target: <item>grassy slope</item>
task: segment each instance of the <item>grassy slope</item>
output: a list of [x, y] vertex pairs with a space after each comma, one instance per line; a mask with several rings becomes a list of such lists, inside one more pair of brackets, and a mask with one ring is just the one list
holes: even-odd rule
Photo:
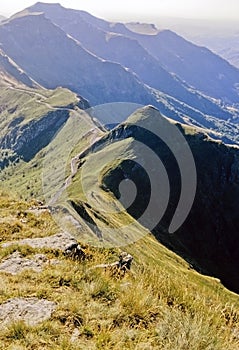
[[[1, 80], [0, 85], [0, 140], [2, 139], [15, 128], [21, 128], [23, 127], [32, 121], [37, 121], [46, 115], [51, 111], [53, 111], [59, 107], [59, 108], [77, 104], [79, 100], [77, 95], [66, 89], [60, 88], [54, 90], [38, 89], [31, 89], [15, 82], [12, 85], [8, 84], [7, 86], [3, 85]], [[10, 161], [15, 158], [13, 150], [7, 149], [2, 149], [5, 147], [2, 147], [0, 155], [1, 155], [1, 162], [5, 160]], [[9, 176], [7, 176], [2, 175], [4, 180]], [[20, 129], [18, 137], [22, 136]], [[8, 169], [7, 175], [12, 171]], [[26, 143], [26, 140], [22, 141]]]
[[[0, 86], [0, 139], [6, 135], [13, 128], [18, 125], [21, 127], [33, 121], [39, 120], [48, 113], [57, 109], [71, 108], [74, 114], [82, 115], [82, 111], [76, 108], [74, 113], [73, 109], [79, 102], [79, 97], [74, 93], [69, 90], [62, 88], [58, 88], [54, 90], [38, 89], [31, 89], [23, 85], [15, 83], [15, 86]], [[4, 186], [16, 190], [25, 198], [32, 196], [37, 197], [42, 197], [42, 163], [47, 150], [40, 151], [31, 161], [27, 162], [20, 160], [19, 165], [11, 161], [11, 156], [14, 160], [14, 152], [9, 149], [1, 149], [1, 160], [10, 159], [10, 166], [0, 172], [0, 181], [4, 182]], [[79, 130], [79, 137], [85, 134], [88, 130], [94, 126], [88, 116], [84, 115], [82, 118], [88, 119], [84, 126]], [[62, 138], [58, 138], [59, 143], [54, 146], [60, 150], [56, 153], [56, 157], [61, 155]], [[36, 138], [35, 143], [39, 142]], [[60, 136], [65, 137], [66, 135]]]
[[[72, 349], [166, 349], [174, 350], [187, 349], [198, 350], [237, 349], [239, 345], [238, 334], [238, 296], [226, 290], [217, 280], [201, 275], [190, 269], [184, 261], [157, 242], [150, 234], [126, 249], [134, 256], [132, 271], [122, 280], [96, 269], [89, 270], [94, 264], [116, 260], [118, 249], [104, 250], [89, 247], [85, 248], [93, 255], [93, 259], [82, 263], [71, 261], [58, 252], [42, 250], [49, 258], [57, 256], [61, 264], [49, 266], [39, 274], [27, 270], [16, 277], [1, 273], [0, 298], [1, 303], [12, 297], [21, 296], [35, 296], [55, 301], [58, 305], [57, 309], [50, 320], [36, 327], [30, 327], [20, 323], [13, 324], [4, 330], [0, 328], [0, 348], [5, 349]], [[45, 236], [55, 233], [59, 230], [48, 213], [44, 213], [37, 217], [32, 213], [27, 212], [27, 208], [33, 203], [22, 201], [1, 191], [0, 203], [1, 221], [0, 229], [2, 242], [20, 238]], [[23, 255], [29, 256], [40, 250], [18, 246]], [[76, 327], [79, 331], [79, 340], [74, 344], [70, 343], [71, 334]], [[1, 260], [18, 247], [0, 249]], [[26, 223], [20, 222], [21, 215], [25, 217]]]
[[[131, 140], [127, 139], [111, 145], [95, 154], [93, 153], [88, 156], [85, 164], [80, 169], [74, 178], [72, 183], [67, 190], [67, 199], [69, 199], [81, 208], [77, 212], [81, 212], [83, 208], [86, 210], [89, 216], [101, 232], [103, 236], [103, 245], [115, 246], [127, 245], [130, 240], [137, 240], [148, 232], [128, 215], [121, 205], [110, 192], [103, 190], [100, 185], [102, 183], [101, 179], [105, 171], [107, 166], [112, 166], [117, 164], [118, 158], [127, 157], [130, 152]], [[99, 245], [100, 243], [97, 237], [94, 235], [90, 237], [86, 235], [85, 239], [93, 244]], [[111, 229], [114, 230], [113, 236]], [[77, 218], [82, 221], [81, 217]], [[125, 230], [125, 225], [128, 225]], [[87, 234], [89, 235], [89, 230]]]
[[[13, 165], [4, 170], [1, 177], [4, 181], [5, 186], [12, 190], [17, 191], [22, 198], [36, 197], [40, 199], [44, 199], [43, 186], [46, 186], [48, 179], [50, 188], [45, 190], [50, 194], [52, 190], [54, 193], [63, 183], [67, 175], [69, 175], [70, 164], [70, 158], [74, 156], [74, 153], [68, 154], [72, 152], [78, 153], [87, 146], [91, 140], [91, 139], [86, 136], [89, 129], [94, 128], [98, 131], [86, 113], [82, 111], [78, 111], [76, 115], [71, 114], [71, 118], [67, 121], [66, 126], [70, 126], [61, 130], [60, 130], [57, 136], [51, 144], [50, 146], [52, 149], [51, 156], [48, 161], [47, 155], [48, 147], [42, 150], [29, 162], [25, 162], [21, 161], [17, 166]], [[77, 127], [72, 129], [71, 125], [75, 123], [75, 120], [80, 116], [83, 120], [79, 129], [78, 121], [76, 121]], [[74, 143], [75, 139], [77, 143], [80, 139], [80, 143], [72, 150], [71, 143]], [[66, 174], [64, 171], [65, 168]]]
[[[136, 240], [147, 234], [147, 230], [144, 228], [127, 213], [119, 202], [115, 200], [115, 196], [110, 192], [105, 190], [104, 181], [104, 177], [114, 169], [121, 165], [123, 159], [135, 159], [137, 154], [141, 154], [140, 145], [131, 136], [113, 143], [111, 137], [107, 139], [107, 134], [103, 139], [102, 146], [96, 147], [96, 150], [87, 154], [82, 165], [74, 178], [72, 183], [67, 190], [67, 198], [77, 205], [77, 211], [82, 213], [82, 205], [103, 234], [104, 244], [122, 245], [126, 244], [130, 241]], [[133, 124], [137, 124], [137, 118], [144, 118], [141, 114], [134, 113], [127, 119]], [[185, 125], [185, 133], [195, 136], [198, 132], [196, 128]], [[112, 236], [110, 228], [114, 228], [114, 236]], [[90, 208], [85, 206], [84, 203], [90, 204]], [[99, 244], [97, 237], [96, 244]], [[125, 225], [131, 225], [126, 228]]]
[[1, 130], [1, 137], [5, 132], [7, 127], [11, 121], [20, 116], [24, 116], [24, 124], [34, 119], [38, 118], [47, 113], [50, 109], [48, 105], [52, 106], [53, 108], [58, 107], [63, 107], [72, 103], [77, 103], [77, 96], [69, 90], [61, 88], [54, 90], [38, 89], [38, 90], [27, 88], [22, 86], [18, 86], [13, 88], [9, 87], [0, 86], [0, 90], [1, 92], [0, 96], [1, 114], [0, 124]]

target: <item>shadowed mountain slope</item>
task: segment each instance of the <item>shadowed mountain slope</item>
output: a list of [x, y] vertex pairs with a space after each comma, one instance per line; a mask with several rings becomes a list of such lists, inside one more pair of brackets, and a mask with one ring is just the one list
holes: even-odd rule
[[209, 49], [195, 45], [169, 30], [159, 31], [157, 35], [142, 35], [130, 31], [125, 27], [117, 24], [111, 30], [128, 35], [138, 40], [153, 56], [157, 58], [164, 68], [173, 73], [193, 87], [207, 95], [222, 100], [226, 103], [233, 103], [238, 104], [239, 94], [238, 90], [239, 74], [239, 70], [235, 67], [231, 65], [225, 60], [219, 56], [211, 52]]
[[[226, 146], [222, 143], [213, 141], [205, 134], [196, 129], [180, 124], [176, 124], [190, 147], [195, 161], [197, 173], [197, 186], [195, 200], [191, 210], [185, 222], [175, 233], [169, 233], [168, 228], [177, 207], [181, 190], [180, 169], [179, 164], [166, 144], [154, 135], [142, 130], [141, 124], [148, 130], [147, 126], [152, 125], [156, 133], [161, 129], [161, 115], [150, 106], [137, 111], [124, 123], [113, 130], [94, 145], [80, 159], [81, 165], [79, 176], [72, 185], [74, 190], [70, 191], [72, 202], [81, 203], [83, 196], [76, 190], [80, 186], [77, 181], [84, 182], [84, 193], [89, 193], [91, 207], [90, 211], [92, 216], [101, 201], [100, 207], [107, 219], [107, 208], [104, 203], [108, 203], [105, 198], [109, 189], [120, 201], [120, 183], [125, 179], [133, 181], [137, 188], [137, 195], [126, 211], [135, 218], [140, 219], [148, 207], [150, 198], [154, 196], [155, 208], [162, 208], [164, 197], [164, 188], [158, 187], [158, 192], [151, 193], [152, 184], [145, 169], [150, 169], [152, 179], [157, 179], [162, 175], [159, 168], [149, 159], [144, 159], [144, 150], [146, 146], [151, 148], [154, 153], [161, 159], [167, 171], [170, 185], [170, 192], [167, 209], [161, 220], [152, 231], [159, 241], [182, 256], [201, 272], [210, 274], [221, 279], [224, 284], [235, 292], [239, 292], [238, 273], [237, 269], [239, 262], [239, 240], [238, 231], [239, 227], [238, 214], [239, 175], [238, 171], [239, 159], [239, 153], [238, 148]], [[150, 220], [144, 225], [150, 229], [152, 222], [156, 222], [159, 214], [157, 210], [151, 213]], [[178, 144], [177, 152], [182, 153], [184, 144]], [[87, 181], [87, 174], [92, 167], [94, 171]], [[74, 207], [81, 213], [82, 208], [79, 204]], [[94, 191], [94, 197], [90, 195], [90, 191]]]

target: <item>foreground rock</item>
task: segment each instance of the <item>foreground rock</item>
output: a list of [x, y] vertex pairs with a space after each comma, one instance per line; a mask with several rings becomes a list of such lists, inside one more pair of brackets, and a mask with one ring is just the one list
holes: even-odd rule
[[1, 327], [6, 326], [14, 322], [19, 321], [24, 321], [27, 325], [34, 326], [38, 325], [40, 323], [49, 319], [56, 308], [56, 303], [46, 300], [41, 300], [37, 298], [13, 298], [15, 299], [10, 299], [6, 302], [0, 305], [0, 319]]
[[47, 237], [39, 238], [28, 239], [24, 239], [17, 241], [8, 242], [3, 244], [2, 245], [3, 248], [8, 247], [14, 244], [23, 245], [27, 245], [33, 248], [39, 249], [43, 248], [54, 249], [58, 249], [64, 251], [70, 246], [73, 244], [77, 244], [77, 242], [75, 238], [68, 233], [63, 232], [58, 234]]
[[41, 272], [44, 265], [49, 264], [54, 264], [58, 263], [57, 260], [48, 260], [48, 258], [43, 254], [38, 254], [34, 255], [32, 259], [25, 258], [19, 253], [21, 252], [16, 251], [3, 261], [0, 265], [0, 271], [9, 273], [13, 275], [20, 273], [25, 270], [30, 269], [36, 272]]

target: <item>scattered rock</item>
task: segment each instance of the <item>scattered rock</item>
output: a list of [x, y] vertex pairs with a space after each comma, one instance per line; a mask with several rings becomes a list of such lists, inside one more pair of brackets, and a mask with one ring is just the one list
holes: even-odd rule
[[122, 252], [119, 256], [119, 260], [113, 263], [109, 264], [102, 264], [94, 266], [94, 268], [106, 268], [104, 269], [109, 270], [113, 273], [111, 274], [116, 274], [122, 276], [124, 276], [126, 272], [130, 270], [133, 259], [133, 257], [129, 254], [126, 252]]
[[56, 303], [44, 299], [32, 298], [13, 298], [4, 303], [0, 307], [0, 319], [1, 327], [9, 325], [11, 323], [18, 321], [24, 321], [27, 325], [34, 326], [40, 323], [49, 319], [56, 308]]
[[127, 271], [125, 270], [130, 270], [131, 268], [131, 266], [133, 258], [131, 255], [126, 252], [122, 252], [119, 256], [119, 258], [118, 265], [119, 269], [123, 270]]
[[47, 206], [41, 205], [43, 206], [33, 206], [30, 208], [29, 208], [28, 212], [32, 213], [38, 216], [39, 215], [43, 213], [43, 212], [47, 212], [49, 213], [51, 212], [49, 207]]
[[65, 255], [75, 260], [79, 260], [82, 261], [87, 259], [87, 255], [79, 244], [75, 243], [73, 243], [67, 247], [66, 248], [64, 252]]
[[41, 272], [44, 265], [48, 263], [51, 264], [57, 264], [58, 262], [56, 259], [48, 260], [46, 256], [43, 254], [37, 254], [31, 259], [25, 258], [19, 253], [21, 252], [16, 251], [3, 261], [0, 265], [0, 271], [6, 272], [15, 275], [27, 269], [31, 269], [35, 271], [36, 272]]
[[31, 259], [23, 258], [20, 252], [15, 252], [12, 254], [0, 264], [0, 271], [2, 271], [10, 273], [14, 275], [19, 273], [26, 269], [31, 269], [37, 272], [41, 272], [43, 263], [45, 263], [47, 259], [46, 256], [42, 255], [43, 254], [38, 254], [34, 256], [34, 259]]
[[8, 242], [3, 244], [2, 245], [3, 248], [8, 247], [14, 244], [31, 246], [33, 248], [42, 249], [40, 248], [57, 249], [64, 251], [66, 250], [66, 248], [73, 244], [77, 244], [77, 242], [75, 238], [68, 233], [63, 232], [63, 233], [56, 234], [48, 237], [38, 238], [28, 239], [24, 239], [17, 241]]
[[78, 341], [79, 341], [80, 332], [79, 329], [75, 328], [72, 334], [70, 341], [73, 343], [77, 342]]

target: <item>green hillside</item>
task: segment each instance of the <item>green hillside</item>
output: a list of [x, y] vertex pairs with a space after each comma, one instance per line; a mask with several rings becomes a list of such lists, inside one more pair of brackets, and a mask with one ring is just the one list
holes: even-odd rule
[[[56, 134], [75, 112], [79, 116], [83, 108], [88, 108], [87, 101], [66, 89], [58, 88], [54, 90], [40, 89], [32, 89], [18, 83], [11, 86], [8, 81], [7, 85], [0, 86], [0, 145], [1, 149], [0, 168], [0, 178], [7, 187], [13, 188], [25, 198], [32, 196], [41, 196], [41, 181], [42, 161], [44, 157], [44, 153], [43, 148], [49, 144]], [[85, 130], [87, 129], [90, 122], [87, 123]]]
[[[186, 126], [169, 121], [167, 125], [174, 125], [184, 137], [191, 149], [197, 171], [195, 200], [187, 218], [175, 233], [171, 234], [169, 229], [179, 202], [183, 180], [188, 192], [185, 196], [193, 199], [194, 195], [190, 183], [193, 176], [193, 168], [191, 163], [187, 161], [187, 156], [185, 152], [185, 142], [181, 143], [168, 134], [168, 140], [173, 139], [174, 153], [156, 136], [164, 126], [164, 119], [155, 108], [146, 107], [137, 111], [126, 121], [107, 134], [84, 153], [79, 156], [78, 171], [62, 197], [63, 207], [67, 207], [73, 216], [79, 220], [83, 217], [91, 234], [99, 245], [123, 245], [136, 240], [146, 233], [142, 225], [152, 231], [159, 241], [183, 257], [199, 271], [220, 278], [227, 287], [237, 292], [239, 288], [237, 274], [237, 268], [239, 260], [237, 245], [239, 224], [238, 219], [238, 204], [237, 200], [239, 191], [238, 173], [239, 155], [237, 147], [226, 146], [221, 142], [216, 142], [211, 139], [199, 129]], [[121, 196], [121, 182], [130, 186], [133, 182], [137, 188], [129, 187], [124, 195], [130, 197], [130, 191], [136, 195], [127, 206]], [[153, 197], [153, 207], [162, 209], [152, 210], [146, 219], [141, 220], [150, 203]], [[163, 170], [157, 162], [159, 157], [162, 161], [167, 172], [166, 182], [163, 176]], [[154, 135], [149, 132], [150, 128], [155, 131]], [[181, 154], [181, 164], [177, 163]], [[164, 208], [166, 213], [160, 213]], [[132, 221], [133, 216], [138, 221]], [[169, 184], [170, 190], [166, 190]]]

